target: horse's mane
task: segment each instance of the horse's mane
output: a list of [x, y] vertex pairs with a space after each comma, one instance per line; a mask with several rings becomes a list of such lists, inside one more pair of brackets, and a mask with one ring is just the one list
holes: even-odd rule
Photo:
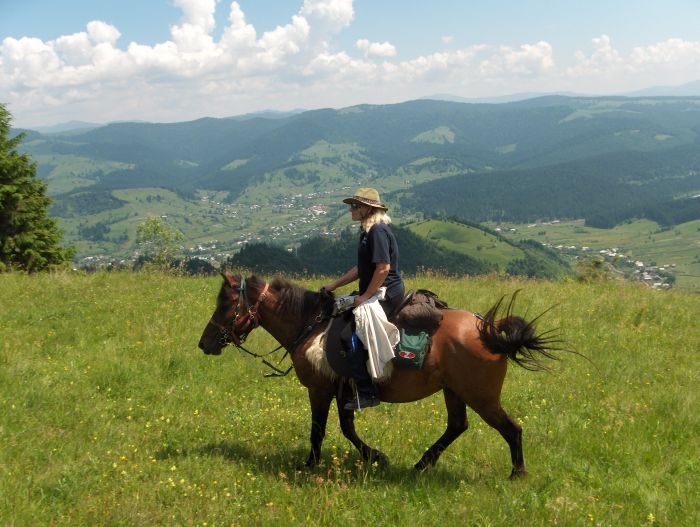
[[[270, 288], [276, 292], [279, 296], [279, 301], [277, 311], [280, 315], [285, 316], [293, 314], [300, 315], [302, 319], [306, 320], [319, 312], [319, 307], [324, 315], [329, 315], [333, 308], [333, 296], [329, 294], [324, 295], [320, 293], [307, 290], [301, 287], [294, 285], [284, 278], [276, 276], [270, 284]], [[258, 277], [251, 277], [252, 280]]]

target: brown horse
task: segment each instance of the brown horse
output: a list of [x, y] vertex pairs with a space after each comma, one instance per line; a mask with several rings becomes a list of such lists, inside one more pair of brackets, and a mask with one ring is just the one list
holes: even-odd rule
[[[503, 436], [510, 448], [512, 467], [511, 478], [526, 474], [522, 446], [522, 429], [501, 407], [500, 397], [509, 359], [528, 369], [542, 369], [538, 355], [556, 359], [551, 353], [557, 340], [546, 335], [536, 335], [533, 323], [512, 314], [512, 299], [503, 318], [495, 320], [502, 303], [502, 299], [483, 317], [464, 310], [448, 309], [443, 312], [443, 320], [432, 338], [432, 345], [420, 371], [395, 367], [389, 381], [380, 385], [381, 401], [396, 403], [416, 401], [442, 390], [448, 415], [446, 431], [424, 454], [415, 466], [419, 471], [434, 465], [443, 451], [468, 428], [466, 406], [470, 407]], [[333, 380], [318, 370], [304, 352], [325, 328], [333, 305], [333, 296], [327, 293], [307, 291], [278, 277], [269, 284], [257, 276], [244, 279], [226, 272], [218, 297], [216, 308], [200, 339], [199, 346], [206, 354], [218, 355], [230, 341], [240, 347], [243, 340], [258, 324], [267, 330], [290, 354], [294, 369], [300, 381], [308, 390], [311, 407], [311, 450], [305, 465], [311, 467], [318, 463], [331, 402], [338, 393], [340, 379]], [[354, 424], [354, 411], [343, 409], [342, 401], [337, 403], [342, 432], [359, 451], [364, 459], [386, 465], [388, 461], [384, 454], [364, 443], [357, 435]]]

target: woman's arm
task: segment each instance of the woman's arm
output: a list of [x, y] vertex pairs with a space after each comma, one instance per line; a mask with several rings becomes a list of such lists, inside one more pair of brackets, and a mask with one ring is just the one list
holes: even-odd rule
[[357, 265], [348, 271], [337, 280], [329, 285], [323, 287], [329, 292], [348, 284], [358, 279], [359, 278]]
[[354, 300], [356, 306], [372, 297], [381, 286], [389, 273], [390, 269], [390, 263], [376, 263], [375, 270], [366, 291], [361, 295], [356, 296]]

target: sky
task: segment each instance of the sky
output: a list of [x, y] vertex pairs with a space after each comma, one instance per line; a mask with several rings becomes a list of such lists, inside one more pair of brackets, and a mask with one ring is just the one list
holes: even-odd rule
[[361, 104], [389, 104], [440, 94], [469, 98], [495, 97], [523, 93], [569, 92], [594, 95], [622, 94], [658, 85], [679, 85], [700, 79], [700, 0], [429, 0], [191, 0], [0, 0], [0, 102], [11, 112], [15, 127], [47, 126], [74, 120], [101, 123], [124, 120], [174, 122], [209, 117], [225, 117], [266, 110], [338, 108]]

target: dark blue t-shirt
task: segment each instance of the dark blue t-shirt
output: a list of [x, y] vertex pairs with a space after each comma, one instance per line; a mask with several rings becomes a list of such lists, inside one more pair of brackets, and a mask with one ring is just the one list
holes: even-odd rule
[[358, 248], [358, 265], [359, 287], [360, 295], [366, 291], [372, 279], [377, 263], [390, 263], [390, 272], [382, 285], [387, 288], [386, 297], [392, 300], [403, 295], [404, 287], [399, 271], [399, 254], [397, 242], [389, 226], [383, 223], [377, 223], [370, 228], [369, 232], [361, 232], [360, 240]]

